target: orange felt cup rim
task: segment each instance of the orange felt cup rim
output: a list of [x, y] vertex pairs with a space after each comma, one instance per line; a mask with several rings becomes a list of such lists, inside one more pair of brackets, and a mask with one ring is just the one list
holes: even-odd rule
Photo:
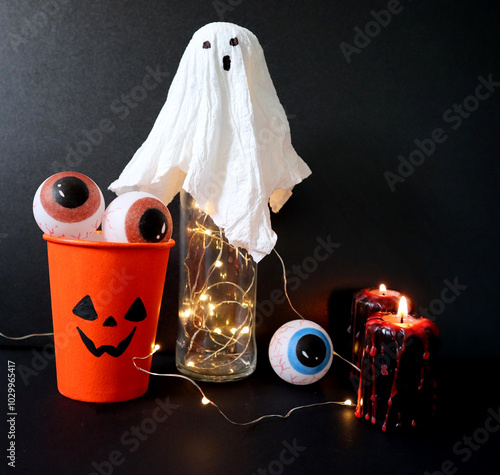
[[[43, 234], [43, 238], [44, 240], [58, 244], [65, 244], [75, 246], [98, 248], [123, 248], [138, 249], [163, 250], [166, 248], [171, 248], [175, 245], [175, 241], [172, 239], [166, 242], [154, 243], [129, 243], [101, 241], [95, 241], [88, 239], [83, 240], [70, 238], [62, 238]], [[96, 231], [95, 234], [102, 235], [102, 231]]]

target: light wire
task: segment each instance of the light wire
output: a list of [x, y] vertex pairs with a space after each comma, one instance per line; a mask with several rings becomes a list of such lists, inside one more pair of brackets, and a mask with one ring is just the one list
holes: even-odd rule
[[342, 402], [336, 401], [329, 401], [321, 402], [298, 406], [291, 409], [285, 414], [271, 414], [263, 415], [255, 419], [245, 422], [241, 422], [235, 421], [228, 417], [219, 407], [216, 403], [209, 399], [199, 385], [192, 379], [184, 375], [178, 374], [158, 373], [149, 371], [142, 368], [136, 364], [135, 360], [138, 359], [144, 360], [149, 358], [160, 348], [157, 344], [153, 350], [149, 355], [142, 357], [133, 357], [133, 365], [139, 370], [151, 375], [157, 376], [178, 378], [186, 380], [196, 387], [202, 396], [202, 404], [209, 404], [216, 408], [221, 415], [230, 423], [234, 425], [245, 426], [254, 424], [269, 418], [275, 418], [286, 419], [294, 412], [301, 409], [324, 405], [330, 405], [332, 404], [346, 406], [356, 406], [348, 399]]
[[[291, 308], [301, 319], [306, 320], [295, 308], [291, 302], [287, 291], [287, 287], [286, 268], [284, 262], [282, 258], [276, 249], [273, 249], [275, 253], [279, 259], [281, 263], [283, 272], [284, 290], [285, 295], [289, 304]], [[342, 360], [350, 365], [355, 369], [360, 372], [360, 368], [355, 365], [351, 362], [333, 350], [333, 354], [337, 356]]]
[[43, 333], [35, 333], [22, 336], [18, 337], [14, 337], [8, 336], [0, 332], [0, 336], [11, 340], [21, 340], [33, 337], [46, 336], [53, 336], [54, 334], [53, 332]]

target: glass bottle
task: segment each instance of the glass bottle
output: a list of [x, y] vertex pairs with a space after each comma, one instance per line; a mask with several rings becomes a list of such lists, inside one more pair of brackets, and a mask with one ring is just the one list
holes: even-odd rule
[[257, 265], [247, 251], [229, 244], [223, 230], [214, 224], [212, 219], [199, 208], [192, 196], [183, 190], [181, 194], [181, 220], [180, 237], [181, 259], [178, 338], [176, 344], [176, 366], [180, 372], [194, 379], [205, 381], [219, 382], [234, 381], [248, 376], [255, 370], [256, 362], [255, 319], [256, 297]]

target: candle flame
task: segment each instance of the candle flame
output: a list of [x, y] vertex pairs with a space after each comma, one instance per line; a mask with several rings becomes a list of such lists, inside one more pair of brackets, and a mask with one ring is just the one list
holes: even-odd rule
[[386, 292], [387, 290], [386, 286], [384, 284], [380, 284], [379, 289], [380, 292]]
[[402, 319], [403, 318], [407, 317], [408, 313], [408, 307], [406, 298], [403, 296], [402, 296], [399, 302], [398, 313], [398, 317], [399, 315]]

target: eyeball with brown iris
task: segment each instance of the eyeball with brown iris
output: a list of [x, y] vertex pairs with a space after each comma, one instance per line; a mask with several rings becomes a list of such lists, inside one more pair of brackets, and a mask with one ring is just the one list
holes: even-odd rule
[[331, 366], [333, 355], [333, 347], [330, 337], [322, 327], [311, 321], [302, 319], [289, 322], [281, 326], [272, 337], [269, 347], [269, 358], [274, 371], [284, 380], [292, 384], [303, 385], [314, 383], [323, 377]]
[[102, 229], [105, 241], [114, 242], [145, 243], [156, 243], [169, 241], [172, 234], [172, 219], [170, 213], [163, 202], [150, 193], [135, 191], [125, 193], [119, 196], [110, 203], [103, 216]]
[[38, 226], [48, 235], [57, 237], [79, 239], [86, 239], [99, 227], [105, 207], [103, 195], [96, 183], [85, 175], [75, 172], [60, 172], [48, 178], [40, 185], [35, 194], [33, 202], [33, 213]]

